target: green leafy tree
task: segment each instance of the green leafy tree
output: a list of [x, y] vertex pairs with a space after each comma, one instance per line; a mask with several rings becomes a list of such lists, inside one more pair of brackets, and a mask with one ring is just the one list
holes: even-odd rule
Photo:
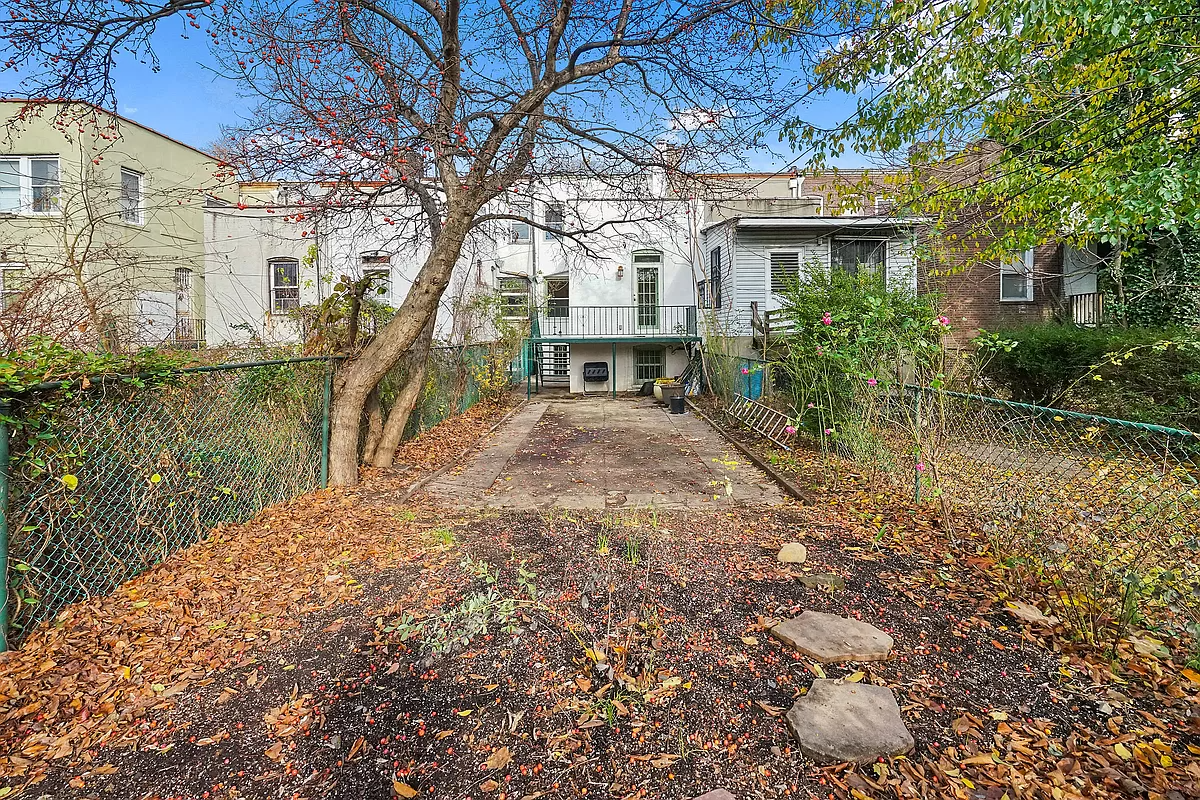
[[[818, 163], [846, 151], [893, 153], [910, 167], [896, 197], [939, 223], [950, 243], [983, 228], [990, 237], [978, 254], [988, 259], [1053, 238], [1081, 241], [1097, 238], [1119, 245], [1109, 268], [1120, 281], [1123, 244], [1150, 231], [1177, 231], [1200, 223], [1200, 158], [1196, 158], [1200, 119], [1200, 20], [1192, 0], [953, 0], [937, 4], [908, 0], [879, 4], [866, 0], [860, 13], [870, 22], [831, 50], [817, 70], [820, 85], [856, 94], [857, 113], [831, 131], [796, 122], [789, 128], [796, 139], [812, 145]], [[965, 209], [973, 209], [972, 231], [954, 230]]]

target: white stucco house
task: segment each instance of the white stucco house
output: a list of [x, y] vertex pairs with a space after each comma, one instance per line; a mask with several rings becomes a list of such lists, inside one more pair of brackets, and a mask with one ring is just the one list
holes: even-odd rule
[[[395, 221], [413, 218], [411, 211], [383, 207], [340, 214], [336, 217], [314, 218], [299, 203], [304, 193], [296, 186], [278, 182], [241, 183], [237, 203], [210, 203], [205, 213], [205, 281], [208, 345], [213, 346], [245, 344], [256, 339], [270, 343], [294, 343], [302, 336], [296, 310], [317, 304], [328, 297], [341, 275], [356, 280], [371, 273], [379, 274], [371, 298], [394, 308], [402, 302], [427, 252], [413, 243], [413, 236]], [[453, 301], [459, 294], [490, 290], [490, 284], [467, 252], [459, 266], [438, 315], [436, 336], [444, 341], [452, 337], [454, 324]]]
[[515, 317], [528, 313], [534, 364], [534, 389], [564, 387], [575, 393], [632, 391], [657, 378], [680, 375], [701, 337], [696, 304], [695, 246], [690, 203], [674, 195], [661, 175], [637, 174], [608, 180], [563, 178], [526, 188], [508, 203], [508, 210], [534, 222], [508, 221], [507, 235], [499, 236], [492, 264], [496, 285]]

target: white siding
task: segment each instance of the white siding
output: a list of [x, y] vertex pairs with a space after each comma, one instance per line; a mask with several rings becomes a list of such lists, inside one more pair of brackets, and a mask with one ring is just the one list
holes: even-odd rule
[[892, 289], [907, 289], [915, 293], [917, 289], [917, 277], [915, 247], [915, 242], [912, 236], [898, 236], [889, 239], [887, 247], [887, 286]]

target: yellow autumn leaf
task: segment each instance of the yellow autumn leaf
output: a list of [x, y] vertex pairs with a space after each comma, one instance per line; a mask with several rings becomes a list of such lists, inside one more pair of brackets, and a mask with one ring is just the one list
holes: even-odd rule
[[1200, 673], [1190, 668], [1185, 668], [1179, 673], [1193, 683], [1200, 685]]
[[68, 490], [73, 491], [77, 488], [79, 482], [77, 476], [70, 474], [65, 474], [60, 477], [60, 480]]
[[1114, 744], [1114, 752], [1123, 759], [1128, 760], [1132, 758], [1132, 752], [1121, 743]]
[[843, 681], [853, 683], [859, 682], [865, 677], [865, 673], [863, 671], [859, 670], [845, 677]]
[[395, 795], [404, 798], [412, 798], [417, 796], [418, 792], [406, 783], [393, 780], [393, 791]]
[[1160, 762], [1163, 767], [1171, 767], [1173, 763], [1172, 759], [1169, 755], [1163, 754], [1160, 757]]

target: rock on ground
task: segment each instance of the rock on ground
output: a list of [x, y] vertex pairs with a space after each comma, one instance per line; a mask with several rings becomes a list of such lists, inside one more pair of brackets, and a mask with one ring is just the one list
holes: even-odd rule
[[734, 795], [723, 789], [714, 789], [692, 799], [695, 800], [735, 800]]
[[882, 757], [901, 755], [914, 748], [914, 740], [901, 718], [900, 710], [891, 690], [885, 687], [855, 683], [842, 683], [832, 680], [816, 679], [806, 695], [798, 700], [786, 715], [785, 720], [789, 729], [806, 755], [821, 763], [870, 762]]
[[797, 576], [797, 581], [807, 588], [829, 588], [833, 590], [845, 589], [845, 579], [838, 575], [830, 573], [814, 573], [816, 574], [801, 575]]
[[785, 620], [771, 628], [772, 635], [802, 653], [824, 663], [833, 663], [845, 661], [873, 661], [886, 660], [889, 656], [894, 643], [892, 637], [870, 624], [821, 612], [805, 611], [799, 617]]
[[785, 563], [804, 563], [806, 560], [806, 546], [800, 543], [786, 543], [780, 550], [778, 556], [779, 561]]

